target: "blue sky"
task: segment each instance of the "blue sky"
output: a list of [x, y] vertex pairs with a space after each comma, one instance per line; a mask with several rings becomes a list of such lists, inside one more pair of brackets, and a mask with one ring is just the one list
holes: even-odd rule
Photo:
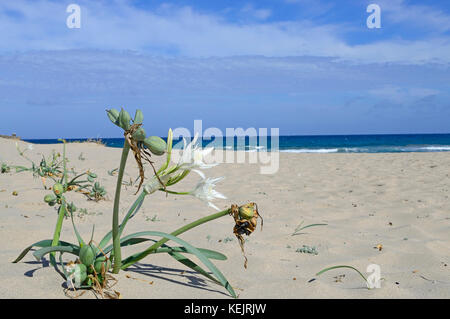
[[[136, 108], [144, 109], [146, 130], [152, 134], [165, 136], [168, 128], [185, 127], [192, 130], [194, 119], [203, 119], [203, 127], [218, 127], [224, 131], [228, 127], [279, 127], [281, 135], [416, 133], [450, 133], [450, 1], [373, 0], [369, 1], [281, 0], [237, 1], [226, 0], [124, 1], [42, 1], [1, 1], [0, 7], [0, 134], [16, 133], [25, 138], [84, 137], [119, 137], [122, 133], [107, 120], [104, 109], [126, 107], [132, 114]], [[66, 8], [71, 2], [81, 6], [81, 29], [68, 29]], [[381, 29], [368, 29], [366, 7], [373, 2], [381, 7]]]

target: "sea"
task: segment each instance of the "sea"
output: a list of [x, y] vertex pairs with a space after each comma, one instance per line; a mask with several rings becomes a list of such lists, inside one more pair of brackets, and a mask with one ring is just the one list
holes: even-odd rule
[[[450, 134], [387, 134], [383, 135], [326, 135], [308, 136], [304, 135], [300, 136], [280, 136], [276, 138], [266, 137], [237, 137], [203, 138], [201, 142], [203, 147], [214, 147], [215, 149], [244, 150], [249, 152], [262, 151], [275, 151], [297, 153], [390, 153], [413, 152], [446, 152], [450, 151]], [[121, 148], [124, 143], [124, 138], [96, 138], [90, 140], [99, 140], [107, 146]], [[55, 139], [23, 139], [26, 141], [38, 144], [49, 144], [62, 143]], [[184, 147], [182, 139], [174, 139], [173, 143], [175, 149]], [[66, 142], [81, 142], [89, 140], [88, 138], [68, 138]]]

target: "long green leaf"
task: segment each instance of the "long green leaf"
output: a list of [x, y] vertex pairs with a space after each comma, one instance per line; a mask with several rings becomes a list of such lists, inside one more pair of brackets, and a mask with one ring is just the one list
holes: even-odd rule
[[330, 270], [341, 268], [347, 268], [355, 270], [364, 280], [367, 284], [367, 280], [366, 278], [359, 270], [354, 267], [346, 265], [337, 265], [339, 266], [334, 266], [326, 268], [317, 273], [316, 276], [318, 276]]
[[[208, 258], [198, 249], [187, 242], [177, 237], [170, 234], [165, 233], [156, 231], [146, 231], [133, 234], [135, 237], [142, 236], [156, 236], [166, 238], [174, 241], [186, 248], [187, 251], [193, 254], [199, 258], [202, 263], [211, 271], [218, 280], [222, 286], [226, 288], [229, 293], [236, 299], [236, 295], [232, 287], [224, 276]], [[122, 264], [134, 263], [132, 259], [127, 259], [127, 261]]]
[[[46, 239], [48, 240], [44, 240], [34, 243], [23, 250], [22, 253], [11, 263], [16, 263], [20, 261], [33, 247], [50, 247], [52, 244], [52, 240], [50, 239]], [[59, 245], [62, 246], [67, 246], [75, 248], [80, 248], [77, 246], [63, 241], [59, 241]]]
[[326, 226], [329, 224], [322, 223], [312, 224], [302, 227], [300, 226], [304, 223], [302, 222], [296, 229], [292, 235], [291, 236], [299, 235], [303, 233], [298, 233], [301, 231], [305, 229], [310, 227], [321, 226]]
[[73, 212], [70, 212], [71, 219], [75, 234], [79, 243], [80, 248], [84, 246], [85, 244], [86, 246], [86, 244], [79, 233], [75, 225], [73, 217]]
[[[148, 241], [156, 242], [155, 240], [151, 239], [138, 237], [134, 237], [134, 233], [126, 236], [121, 239], [121, 247], [129, 246], [137, 244]], [[161, 248], [159, 248], [153, 253], [191, 253], [184, 247], [172, 247], [165, 245]], [[227, 260], [227, 257], [223, 254], [219, 252], [207, 249], [202, 248], [198, 248], [208, 259], [223, 260]], [[111, 245], [102, 250], [104, 254], [108, 254], [112, 250], [113, 246]]]
[[174, 258], [174, 259], [188, 267], [201, 274], [216, 283], [220, 285], [221, 285], [221, 282], [219, 281], [194, 262], [185, 256], [180, 253], [174, 252], [169, 252], [168, 254]]
[[[199, 273], [218, 284], [221, 285], [221, 283], [202, 268], [194, 262], [179, 252], [181, 251], [188, 252], [184, 247], [168, 247], [167, 245], [163, 245], [167, 247], [157, 248], [153, 253], [167, 253], [176, 260], [181, 263]], [[135, 254], [128, 257], [127, 256], [127, 260], [131, 259], [139, 256], [139, 254]], [[200, 251], [204, 251], [203, 250], [199, 248]], [[227, 257], [223, 255], [225, 258]]]
[[[152, 253], [167, 253], [176, 260], [181, 263], [199, 273], [218, 284], [221, 285], [221, 284], [217, 279], [213, 277], [207, 272], [190, 259], [182, 255], [180, 252], [189, 253], [185, 247], [171, 247], [163, 243], [163, 247], [158, 248]], [[144, 238], [131, 238], [130, 239], [128, 235], [127, 238], [121, 238], [121, 245], [122, 247], [141, 243], [147, 241], [151, 241], [156, 242], [156, 240]], [[205, 254], [205, 256], [211, 259], [226, 260], [227, 258], [226, 256], [218, 252], [212, 251], [207, 249], [197, 248]], [[106, 254], [112, 250], [112, 244], [103, 251]], [[138, 257], [139, 253], [131, 256], [130, 255], [127, 259], [133, 258], [133, 256]]]
[[43, 258], [42, 257], [49, 253], [54, 252], [64, 252], [71, 253], [78, 256], [79, 254], [79, 250], [80, 249], [69, 246], [50, 246], [52, 247], [47, 247], [39, 249], [39, 250], [34, 252], [33, 254], [35, 258], [39, 261]]

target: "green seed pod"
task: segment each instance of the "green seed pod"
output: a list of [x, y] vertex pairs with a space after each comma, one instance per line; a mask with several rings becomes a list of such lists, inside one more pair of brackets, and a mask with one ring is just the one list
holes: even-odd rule
[[137, 109], [135, 115], [133, 122], [135, 124], [142, 124], [143, 122], [143, 117], [144, 119], [142, 111], [139, 109]]
[[114, 124], [119, 125], [119, 114], [120, 114], [118, 110], [114, 109], [109, 109], [111, 110], [106, 110], [107, 114], [109, 118]]
[[139, 141], [140, 142], [144, 141], [146, 137], [146, 133], [143, 127], [139, 127], [132, 135], [132, 137], [135, 141]]
[[88, 175], [87, 180], [92, 183], [93, 181], [94, 183], [94, 178], [92, 176]]
[[62, 195], [63, 191], [64, 193], [64, 188], [62, 184], [58, 183], [56, 183], [55, 185], [54, 183], [53, 190], [54, 194], [58, 196]]
[[78, 282], [82, 283], [86, 280], [87, 276], [87, 267], [83, 264], [77, 264], [76, 266], [78, 269], [80, 277], [79, 279], [80, 281]]
[[167, 146], [165, 141], [161, 138], [157, 136], [149, 136], [151, 137], [147, 137], [144, 141], [144, 144], [150, 151], [152, 153], [155, 155], [159, 156], [164, 154], [166, 150]]
[[239, 213], [240, 217], [249, 220], [247, 219], [251, 219], [254, 215], [255, 211], [255, 209], [254, 205], [250, 204], [247, 204], [240, 207], [239, 208]]
[[107, 264], [104, 257], [103, 256], [103, 260], [100, 260], [100, 258], [97, 259], [94, 264], [94, 268], [95, 270], [98, 274], [101, 273], [102, 269], [102, 264], [104, 267], [106, 272], [109, 269], [105, 268], [107, 267]]
[[119, 120], [120, 128], [121, 126], [124, 130], [128, 130], [130, 127], [130, 122], [131, 118], [128, 112], [126, 111], [122, 108], [119, 114]]
[[49, 203], [56, 201], [57, 198], [52, 194], [47, 194], [44, 198], [44, 202]]
[[53, 201], [48, 203], [50, 207], [51, 206], [55, 206], [56, 205], [56, 201]]
[[89, 266], [92, 265], [95, 259], [95, 254], [93, 248], [90, 246], [92, 245], [84, 245], [80, 250], [80, 256], [79, 254], [80, 260], [85, 266]]

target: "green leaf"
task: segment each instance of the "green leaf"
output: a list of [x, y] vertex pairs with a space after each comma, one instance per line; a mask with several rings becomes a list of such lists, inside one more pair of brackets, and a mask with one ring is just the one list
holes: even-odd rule
[[320, 223], [316, 224], [312, 224], [302, 227], [300, 226], [303, 224], [303, 220], [302, 223], [298, 226], [297, 227], [294, 232], [291, 236], [293, 236], [302, 234], [303, 233], [298, 233], [301, 231], [307, 228], [317, 226], [325, 226], [329, 224]]
[[341, 268], [347, 268], [355, 270], [364, 280], [367, 284], [367, 280], [366, 278], [359, 270], [354, 267], [346, 265], [337, 265], [339, 266], [334, 266], [326, 268], [317, 273], [316, 276], [318, 276], [330, 270]]
[[[51, 247], [52, 243], [52, 240], [50, 239], [46, 239], [48, 240], [43, 240], [35, 243], [29, 246], [22, 251], [22, 253], [11, 263], [16, 263], [20, 261], [33, 247]], [[59, 241], [59, 245], [62, 246], [67, 246], [71, 247], [75, 249], [79, 249], [79, 247], [70, 243], [65, 242], [63, 241]]]
[[[236, 299], [236, 295], [233, 289], [227, 280], [224, 276], [216, 267], [199, 249], [195, 247], [183, 240], [177, 237], [170, 234], [165, 233], [156, 231], [145, 231], [129, 235], [134, 237], [141, 236], [156, 236], [166, 238], [174, 241], [183, 246], [189, 252], [195, 255], [214, 275], [218, 280], [222, 286], [226, 288], [229, 293]], [[127, 258], [127, 260], [123, 262], [124, 265], [133, 263], [133, 260]]]
[[[124, 236], [121, 240], [121, 247], [129, 246], [137, 244], [148, 241], [156, 242], [155, 240], [146, 238], [137, 238], [132, 235]], [[196, 248], [199, 250], [209, 259], [222, 260], [227, 260], [227, 257], [223, 254], [219, 252], [207, 249], [201, 248]], [[165, 245], [163, 247], [158, 249], [153, 253], [192, 253], [184, 247], [172, 247]], [[104, 253], [107, 254], [112, 250], [113, 246], [111, 245], [103, 250]]]
[[77, 256], [78, 256], [79, 252], [79, 248], [77, 246], [76, 248], [71, 246], [50, 246], [52, 247], [47, 247], [39, 249], [39, 250], [34, 252], [33, 255], [39, 262], [46, 254], [53, 252], [64, 252], [71, 253]]
[[85, 245], [86, 245], [78, 231], [75, 225], [73, 218], [73, 213], [70, 213], [71, 219], [75, 234], [76, 234], [77, 239], [79, 243], [80, 248], [84, 246]]
[[220, 285], [221, 285], [221, 282], [219, 281], [194, 262], [180, 253], [173, 252], [169, 252], [169, 255], [173, 257], [174, 259], [188, 267], [201, 274], [214, 282]]
[[[181, 252], [186, 253], [190, 252], [184, 247], [171, 247], [164, 244], [162, 248], [159, 248], [152, 253], [167, 253], [176, 260], [188, 267], [201, 274], [218, 284], [221, 285], [221, 284], [217, 279], [213, 277], [194, 262], [188, 258], [182, 255]], [[228, 258], [226, 256], [218, 252], [206, 249], [198, 248], [207, 258], [219, 260], [225, 260]], [[148, 241], [152, 241], [156, 242], [156, 240], [144, 238], [126, 238], [124, 237], [121, 241], [121, 247], [137, 244]], [[103, 250], [105, 254], [112, 250], [112, 245]], [[126, 259], [131, 259], [135, 255], [131, 255]], [[138, 254], [134, 254], [137, 256]]]

